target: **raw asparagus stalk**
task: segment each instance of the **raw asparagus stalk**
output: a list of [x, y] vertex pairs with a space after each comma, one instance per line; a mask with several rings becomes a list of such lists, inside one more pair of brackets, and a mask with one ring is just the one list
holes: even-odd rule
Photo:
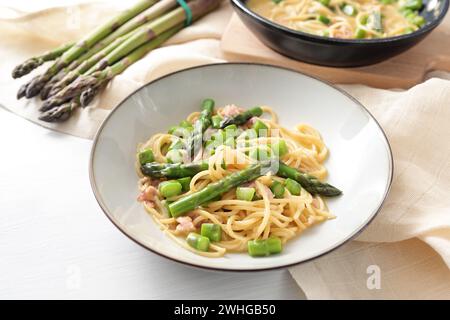
[[255, 107], [235, 116], [234, 117], [226, 118], [220, 122], [220, 128], [225, 128], [226, 126], [234, 124], [235, 125], [242, 125], [246, 123], [250, 118], [255, 117], [261, 116], [263, 112], [261, 108], [259, 107]]
[[41, 90], [47, 82], [61, 70], [69, 65], [73, 61], [78, 58], [95, 44], [129, 20], [154, 4], [158, 0], [141, 0], [131, 8], [122, 12], [116, 17], [112, 19], [105, 24], [97, 28], [77, 42], [77, 43], [65, 52], [54, 63], [44, 74], [32, 80], [27, 87], [26, 92], [26, 97], [29, 98], [36, 96]]
[[63, 70], [60, 71], [60, 72], [48, 81], [42, 89], [40, 93], [40, 97], [42, 100], [46, 100], [50, 95], [50, 93], [54, 85], [55, 85], [60, 81], [63, 79], [66, 74], [67, 73]]
[[19, 78], [29, 73], [41, 65], [45, 62], [54, 60], [60, 56], [74, 45], [73, 43], [66, 43], [50, 51], [48, 51], [39, 56], [32, 57], [14, 68], [12, 72], [12, 76], [14, 79]]
[[119, 74], [132, 64], [140, 59], [147, 54], [147, 53], [160, 45], [182, 28], [182, 26], [180, 25], [163, 33], [158, 37], [136, 49], [128, 55], [113, 65], [103, 70], [94, 73], [94, 74], [86, 76], [82, 76], [59, 92], [54, 96], [45, 101], [43, 105], [41, 106], [40, 111], [47, 111], [54, 107], [62, 104], [76, 96], [80, 95], [84, 91], [90, 88], [97, 88], [104, 84], [118, 74]]
[[200, 172], [208, 169], [208, 163], [206, 161], [202, 162], [185, 164], [178, 163], [174, 164], [153, 162], [145, 164], [141, 167], [141, 172], [145, 175], [154, 178], [160, 178], [177, 179], [187, 177], [191, 177], [195, 175]]
[[90, 104], [90, 103], [98, 93], [100, 88], [101, 87], [97, 87], [95, 88], [89, 88], [81, 93], [80, 98], [80, 103], [83, 108]]
[[140, 26], [158, 17], [167, 12], [173, 8], [177, 6], [178, 2], [175, 0], [161, 0], [156, 3], [152, 6], [125, 23], [116, 30], [107, 36], [94, 46], [93, 49], [98, 49], [97, 51], [101, 50], [107, 45], [113, 42], [117, 38], [126, 34], [127, 34], [136, 29]]
[[307, 191], [312, 194], [317, 194], [331, 197], [341, 195], [342, 191], [331, 185], [320, 181], [315, 177], [308, 174], [303, 173], [294, 168], [287, 165], [280, 161], [277, 174], [278, 176], [292, 179], [296, 181]]
[[55, 108], [49, 110], [43, 113], [39, 118], [40, 120], [48, 122], [61, 122], [65, 121], [70, 117], [74, 110], [80, 107], [80, 103], [79, 98], [78, 96], [70, 101]]
[[[89, 74], [101, 70], [114, 63], [121, 58], [125, 56], [130, 52], [139, 46], [158, 36], [165, 31], [186, 21], [186, 13], [183, 8], [179, 7], [147, 24], [146, 24], [144, 28], [132, 36], [121, 44], [87, 72]], [[197, 19], [209, 12], [220, 4], [221, 0], [194, 0], [186, 4], [191, 8], [193, 21]]]
[[198, 120], [194, 123], [194, 129], [192, 135], [188, 140], [188, 154], [193, 157], [197, 151], [199, 151], [201, 148], [203, 140], [203, 134], [209, 126], [210, 127], [212, 122], [211, 119], [214, 107], [214, 101], [211, 99], [205, 99], [202, 103], [202, 111], [200, 115]]
[[262, 175], [266, 174], [269, 170], [271, 166], [266, 166], [266, 164], [262, 162], [254, 164], [243, 170], [233, 173], [218, 181], [210, 184], [201, 190], [193, 193], [174, 202], [169, 205], [169, 210], [172, 216], [173, 217], [177, 217], [195, 209], [199, 206], [210, 201], [216, 197], [221, 195], [229, 190], [242, 184], [254, 180]]
[[[103, 58], [115, 48], [133, 34], [133, 30], [131, 33], [121, 36], [101, 50], [89, 58], [85, 60], [74, 69], [70, 71], [61, 79], [56, 83], [53, 84], [50, 91], [48, 97], [53, 96], [70, 84], [81, 75]], [[54, 81], [52, 79], [50, 82]]]
[[162, 0], [157, 3], [140, 14], [131, 19], [105, 38], [96, 44], [87, 52], [69, 66], [69, 74], [60, 81], [54, 84], [49, 96], [55, 95], [58, 92], [63, 88], [73, 82], [79, 75], [83, 74], [103, 58], [140, 28], [145, 24], [171, 9], [177, 5], [177, 0]]

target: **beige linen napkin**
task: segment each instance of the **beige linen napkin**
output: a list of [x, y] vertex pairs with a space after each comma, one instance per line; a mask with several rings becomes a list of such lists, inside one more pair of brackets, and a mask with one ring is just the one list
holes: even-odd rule
[[[435, 250], [450, 268], [450, 126], [448, 122], [450, 118], [450, 81], [442, 79], [433, 78], [407, 91], [397, 92], [352, 85], [341, 86], [364, 104], [378, 120], [384, 129], [391, 144], [394, 157], [394, 178], [390, 194], [378, 216], [356, 240], [372, 243], [353, 242], [328, 255], [307, 264], [291, 268], [291, 272], [310, 298], [450, 298], [450, 273], [426, 246], [421, 246], [417, 241], [400, 243], [396, 242], [415, 237], [423, 240]], [[381, 285], [378, 289], [370, 285], [375, 269], [379, 271]], [[394, 244], [375, 244], [381, 242], [395, 242]]]
[[[395, 162], [395, 176], [391, 193], [382, 211], [358, 239], [319, 259], [290, 269], [293, 276], [310, 299], [337, 298], [450, 298], [450, 198], [448, 194], [450, 190], [450, 125], [450, 81], [434, 78], [405, 92], [374, 89], [363, 86], [341, 86], [367, 106], [384, 128], [392, 145]], [[17, 63], [30, 56], [39, 53], [71, 39], [75, 39], [106, 17], [104, 13], [112, 16], [119, 8], [110, 4], [90, 4], [50, 9], [12, 19], [0, 19], [0, 70], [5, 71], [0, 74], [0, 105], [30, 120], [59, 131], [86, 138], [92, 138], [99, 125], [111, 109], [127, 95], [140, 86], [164, 74], [191, 66], [224, 61], [219, 45], [221, 35], [231, 15], [230, 5], [226, 1], [221, 8], [181, 32], [162, 48], [157, 49], [113, 80], [92, 106], [78, 112], [65, 124], [49, 124], [37, 121], [36, 100], [16, 101], [15, 96], [18, 87], [29, 78], [12, 81], [9, 72]]]

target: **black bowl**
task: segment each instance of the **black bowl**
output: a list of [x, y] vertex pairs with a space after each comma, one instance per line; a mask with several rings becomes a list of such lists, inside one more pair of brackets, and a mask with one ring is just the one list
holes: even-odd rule
[[[373, 39], [342, 39], [322, 37], [290, 29], [270, 21], [247, 8], [244, 0], [231, 0], [235, 10], [246, 26], [266, 45], [276, 51], [291, 58], [315, 64], [338, 67], [347, 67], [368, 65], [382, 61], [398, 54], [412, 47], [423, 39], [437, 26], [441, 23], [449, 7], [449, 0], [424, 0], [425, 5], [420, 14], [427, 20], [426, 25], [414, 32], [396, 37]], [[427, 5], [432, 6], [434, 2], [436, 5], [434, 10], [427, 10]], [[446, 42], [449, 39], [441, 39]]]

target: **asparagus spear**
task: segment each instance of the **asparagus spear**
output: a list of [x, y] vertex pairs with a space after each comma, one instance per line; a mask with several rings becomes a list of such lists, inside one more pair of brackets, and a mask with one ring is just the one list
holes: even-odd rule
[[74, 97], [78, 96], [84, 91], [90, 88], [97, 88], [104, 84], [118, 74], [119, 74], [132, 64], [140, 59], [150, 51], [157, 47], [180, 30], [183, 26], [178, 26], [165, 32], [158, 37], [136, 49], [128, 55], [113, 65], [103, 70], [94, 73], [94, 74], [86, 76], [82, 76], [59, 92], [54, 96], [45, 101], [43, 105], [41, 106], [40, 111], [46, 111], [56, 106], [60, 105]]
[[89, 88], [81, 93], [80, 97], [80, 101], [81, 105], [83, 108], [90, 104], [90, 103], [98, 93], [100, 87], [95, 87], [97, 88]]
[[[146, 24], [144, 28], [125, 41], [110, 53], [87, 72], [89, 74], [101, 70], [114, 63], [119, 59], [125, 56], [134, 49], [139, 46], [156, 37], [163, 32], [173, 27], [182, 23], [186, 20], [186, 13], [183, 8], [179, 7], [147, 24]], [[195, 20], [209, 12], [220, 4], [221, 0], [193, 0], [187, 4], [191, 10], [193, 20]]]
[[76, 97], [70, 101], [55, 108], [49, 110], [43, 113], [39, 118], [40, 120], [48, 122], [62, 122], [66, 120], [70, 117], [74, 110], [81, 106], [80, 105], [79, 97]]
[[54, 84], [49, 96], [55, 95], [58, 92], [63, 88], [73, 82], [79, 75], [83, 74], [108, 54], [120, 44], [141, 28], [143, 24], [145, 24], [171, 9], [177, 5], [177, 0], [162, 0], [157, 3], [140, 14], [131, 19], [105, 38], [96, 44], [86, 53], [76, 61], [69, 67], [69, 73], [61, 80], [55, 84]]
[[289, 166], [280, 161], [278, 170], [277, 175], [281, 177], [288, 178], [292, 179], [296, 181], [307, 191], [312, 194], [318, 194], [331, 197], [341, 195], [342, 191], [329, 184], [321, 182], [316, 178], [310, 175], [301, 172], [296, 169]]
[[245, 124], [249, 119], [255, 116], [261, 116], [263, 112], [261, 108], [259, 107], [255, 107], [233, 117], [227, 118], [226, 118], [220, 122], [220, 128], [222, 129], [232, 124], [239, 125]]
[[54, 85], [55, 85], [64, 78], [65, 74], [66, 74], [62, 69], [59, 73], [48, 81], [42, 89], [40, 93], [40, 98], [43, 100], [47, 99], [50, 95], [52, 89]]
[[45, 62], [54, 60], [59, 57], [65, 52], [73, 46], [73, 43], [66, 43], [50, 51], [43, 53], [42, 55], [33, 57], [16, 66], [12, 72], [12, 76], [14, 79], [19, 78], [29, 73], [41, 65]]
[[[74, 69], [70, 71], [61, 79], [52, 85], [50, 92], [47, 96], [53, 96], [67, 86], [77, 79], [79, 75], [83, 74], [120, 44], [133, 34], [134, 31], [130, 32], [130, 33], [117, 38], [111, 43], [104, 48], [81, 63]], [[50, 82], [54, 81], [52, 79]]]
[[107, 36], [110, 33], [135, 16], [155, 3], [158, 0], [141, 0], [131, 8], [122, 12], [116, 17], [112, 19], [105, 24], [95, 29], [80, 40], [55, 61], [53, 65], [42, 75], [32, 80], [27, 87], [26, 92], [26, 97], [29, 98], [36, 96], [41, 90], [47, 82], [61, 70], [69, 65], [73, 61], [79, 57], [96, 43]]
[[[320, 181], [313, 176], [301, 172], [296, 169], [291, 167], [280, 161], [279, 163], [278, 170], [275, 174], [281, 177], [292, 179], [296, 181], [307, 191], [312, 194], [317, 194], [327, 196], [336, 196], [342, 193], [339, 189], [329, 184]], [[154, 178], [179, 178], [187, 176], [193, 176], [199, 172], [207, 169], [208, 167], [207, 162], [198, 162], [187, 164], [176, 164], [156, 163], [154, 162], [140, 168], [143, 174]]]
[[253, 180], [267, 173], [271, 167], [261, 161], [260, 163], [254, 164], [243, 170], [230, 174], [223, 179], [214, 183], [209, 184], [208, 186], [199, 191], [198, 191], [169, 204], [169, 210], [172, 216], [173, 217], [177, 217], [182, 215], [209, 201], [233, 188], [245, 183]]
[[192, 135], [188, 140], [188, 146], [187, 150], [189, 155], [194, 156], [195, 152], [201, 149], [202, 144], [203, 140], [203, 134], [206, 130], [212, 123], [211, 118], [213, 111], [215, 102], [211, 99], [205, 99], [202, 103], [202, 111], [199, 118], [194, 125], [194, 129]]
[[141, 172], [145, 175], [154, 178], [162, 178], [175, 179], [187, 177], [191, 177], [195, 175], [200, 172], [208, 169], [208, 163], [206, 161], [202, 162], [185, 164], [177, 163], [173, 164], [165, 163], [156, 163], [158, 162], [147, 163], [141, 166]]
[[157, 2], [152, 6], [125, 23], [116, 30], [107, 36], [94, 46], [93, 49], [101, 50], [107, 45], [113, 42], [117, 38], [126, 34], [127, 34], [136, 29], [140, 26], [160, 16], [164, 13], [175, 7], [179, 3], [175, 0], [162, 0]]

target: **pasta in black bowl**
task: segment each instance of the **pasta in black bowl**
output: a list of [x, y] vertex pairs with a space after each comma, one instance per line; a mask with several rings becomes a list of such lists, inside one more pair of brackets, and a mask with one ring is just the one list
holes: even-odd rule
[[274, 50], [292, 58], [315, 64], [340, 67], [361, 66], [379, 62], [405, 51], [422, 40], [427, 35], [441, 22], [447, 11], [449, 4], [449, 0], [246, 0], [231, 0], [237, 13], [245, 24], [261, 41]]

